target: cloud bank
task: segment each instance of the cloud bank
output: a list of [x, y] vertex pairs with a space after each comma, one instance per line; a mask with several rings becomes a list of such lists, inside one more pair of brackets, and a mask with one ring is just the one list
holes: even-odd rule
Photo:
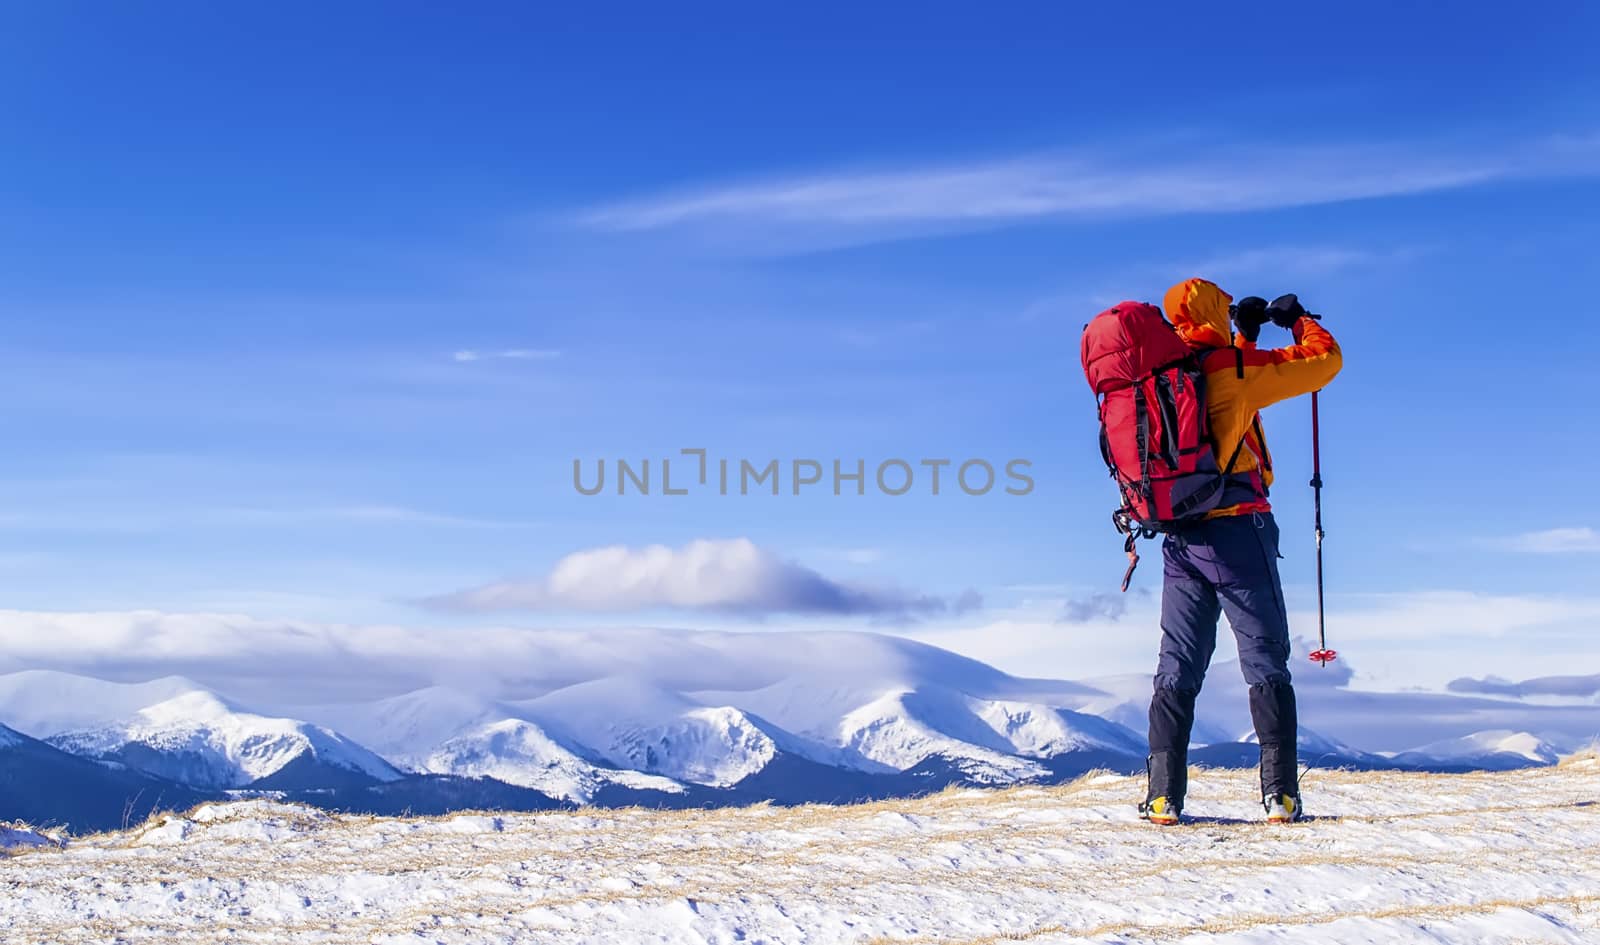
[[1098, 618], [1113, 621], [1120, 620], [1128, 610], [1126, 594], [1103, 592], [1097, 592], [1086, 597], [1070, 599], [1064, 604], [1060, 620], [1067, 623], [1082, 624]]
[[[55, 669], [124, 681], [142, 681], [176, 673], [237, 696], [271, 704], [373, 698], [435, 685], [521, 697], [608, 675], [642, 676], [685, 691], [763, 688], [777, 679], [751, 676], [750, 665], [811, 669], [840, 680], [869, 665], [888, 678], [897, 660], [950, 660], [973, 673], [972, 658], [1018, 676], [1075, 679], [1136, 671], [1144, 692], [1160, 635], [1154, 599], [1134, 598], [1120, 621], [1098, 616], [1078, 625], [1059, 620], [1063, 600], [1040, 602], [1035, 616], [1017, 612], [987, 614], [969, 621], [929, 622], [894, 636], [863, 633], [776, 631], [744, 633], [623, 627], [348, 624], [261, 618], [229, 613], [0, 611], [0, 674], [25, 669]], [[1296, 681], [1315, 687], [1344, 684], [1357, 664], [1362, 685], [1445, 687], [1453, 679], [1456, 692], [1584, 697], [1594, 678], [1549, 676], [1564, 669], [1595, 670], [1590, 630], [1600, 610], [1600, 597], [1544, 599], [1424, 592], [1416, 598], [1392, 597], [1356, 612], [1335, 603], [1329, 613], [1330, 642], [1342, 654], [1340, 661], [1322, 670], [1304, 662], [1309, 642], [1296, 641]], [[1490, 668], [1528, 680], [1524, 683], [1460, 678]], [[1290, 623], [1302, 638], [1315, 627], [1315, 614], [1294, 612]], [[1218, 665], [1231, 659], [1232, 633], [1219, 633]], [[1504, 640], [1513, 629], [1530, 645], [1507, 648]], [[1478, 614], [1484, 622], [1458, 635], [1467, 614]], [[953, 651], [919, 649], [912, 639]], [[1550, 627], [1537, 625], [1564, 615], [1568, 618]]]
[[1545, 697], [1591, 699], [1600, 696], [1600, 674], [1583, 676], [1554, 676], [1538, 677], [1516, 682], [1495, 676], [1476, 678], [1465, 677], [1452, 680], [1447, 687], [1451, 692], [1503, 696], [1518, 698]]
[[567, 555], [546, 576], [492, 583], [426, 599], [421, 603], [433, 609], [456, 612], [641, 612], [661, 609], [754, 616], [774, 614], [856, 616], [901, 620], [963, 613], [981, 607], [981, 597], [971, 589], [954, 598], [914, 593], [899, 588], [832, 579], [797, 563], [782, 558], [743, 538], [727, 540], [700, 539], [678, 548], [657, 545], [635, 548], [620, 545], [586, 550]]
[[176, 674], [258, 704], [282, 705], [363, 700], [440, 684], [493, 697], [526, 698], [574, 684], [603, 678], [626, 677], [685, 691], [762, 689], [796, 673], [845, 683], [863, 675], [879, 679], [937, 676], [962, 679], [970, 687], [1006, 683], [1003, 673], [961, 655], [927, 647], [903, 637], [856, 631], [731, 632], [632, 627], [419, 627], [390, 624], [338, 624], [256, 618], [239, 614], [142, 611], [98, 612], [48, 612], [0, 610], [0, 675], [26, 669], [56, 670], [133, 683]]

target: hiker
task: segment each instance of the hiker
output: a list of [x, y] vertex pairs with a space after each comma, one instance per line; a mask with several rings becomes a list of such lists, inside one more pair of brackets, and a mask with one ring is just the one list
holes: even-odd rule
[[[1196, 354], [1205, 382], [1205, 411], [1216, 456], [1230, 459], [1219, 504], [1199, 521], [1169, 532], [1163, 540], [1164, 583], [1161, 610], [1162, 641], [1149, 714], [1148, 788], [1142, 812], [1152, 822], [1170, 824], [1179, 820], [1187, 786], [1187, 755], [1197, 698], [1214, 651], [1219, 613], [1226, 613], [1237, 641], [1241, 668], [1249, 687], [1249, 705], [1260, 748], [1260, 786], [1269, 822], [1289, 822], [1302, 815], [1298, 785], [1296, 701], [1288, 665], [1290, 646], [1286, 610], [1278, 567], [1279, 531], [1267, 496], [1273, 480], [1272, 463], [1258, 411], [1276, 402], [1319, 390], [1339, 372], [1343, 360], [1336, 341], [1292, 294], [1269, 303], [1251, 296], [1230, 307], [1231, 297], [1211, 282], [1194, 277], [1171, 288], [1164, 297], [1164, 311], [1180, 338]], [[1294, 345], [1273, 349], [1256, 348], [1259, 333], [1267, 321], [1293, 332]], [[1230, 317], [1238, 334], [1229, 333]]]

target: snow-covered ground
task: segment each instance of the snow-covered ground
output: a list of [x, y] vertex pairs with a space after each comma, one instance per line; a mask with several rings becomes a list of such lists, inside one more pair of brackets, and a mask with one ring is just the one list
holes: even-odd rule
[[846, 807], [754, 807], [676, 813], [633, 809], [509, 815], [469, 814], [414, 820], [342, 816], [259, 801], [207, 806], [130, 831], [75, 840], [63, 848], [29, 846], [0, 861], [0, 939], [6, 942], [781, 943], [1215, 942], [1382, 943], [1600, 942], [1600, 759], [1518, 771], [1456, 775], [1311, 771], [1304, 784], [1313, 821], [1281, 828], [1260, 824], [1253, 772], [1201, 771], [1193, 778], [1189, 825], [1164, 830], [1139, 823], [1131, 805], [1141, 786], [1134, 778], [1096, 775], [1064, 786], [951, 791], [925, 798]]

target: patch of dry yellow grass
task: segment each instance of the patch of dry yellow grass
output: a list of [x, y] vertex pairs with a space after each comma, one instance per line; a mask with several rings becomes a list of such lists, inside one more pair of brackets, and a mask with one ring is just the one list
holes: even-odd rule
[[1586, 746], [1570, 754], [1561, 757], [1556, 767], [1568, 767], [1582, 763], [1595, 763], [1600, 764], [1600, 737], [1597, 737]]

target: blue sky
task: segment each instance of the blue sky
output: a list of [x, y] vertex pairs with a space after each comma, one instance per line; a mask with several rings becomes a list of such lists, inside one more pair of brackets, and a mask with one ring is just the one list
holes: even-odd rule
[[[1592, 672], [1600, 519], [1592, 502], [1596, 415], [1587, 359], [1600, 212], [1600, 65], [1572, 45], [1600, 28], [1591, 5], [1551, 3], [1536, 17], [1458, 6], [1446, 22], [1422, 5], [1344, 5], [1328, 14], [1264, 5], [1223, 16], [1195, 9], [1024, 6], [1003, 14], [966, 8], [615, 10], [603, 18], [499, 3], [447, 15], [427, 4], [124, 7], [65, 3], [12, 6], [0, 31], [0, 421], [12, 446], [0, 477], [0, 573], [16, 611], [213, 611], [316, 623], [873, 627], [922, 636], [1021, 672], [1069, 675], [1144, 669], [1155, 643], [1152, 558], [1124, 610], [1107, 602], [1122, 565], [1076, 345], [1081, 325], [1105, 305], [1202, 274], [1238, 295], [1297, 291], [1345, 345], [1348, 367], [1325, 396], [1324, 445], [1333, 638], [1372, 685], [1437, 684], [1456, 675]], [[1032, 495], [582, 496], [571, 488], [572, 460], [663, 458], [687, 446], [738, 459], [1029, 459]], [[1308, 405], [1270, 410], [1289, 588], [1299, 610], [1311, 601]], [[519, 588], [514, 609], [424, 608], [415, 601], [491, 584]], [[659, 545], [667, 557], [583, 558], [589, 548]], [[690, 542], [735, 586], [699, 586]], [[640, 568], [652, 590], [616, 586]]]

